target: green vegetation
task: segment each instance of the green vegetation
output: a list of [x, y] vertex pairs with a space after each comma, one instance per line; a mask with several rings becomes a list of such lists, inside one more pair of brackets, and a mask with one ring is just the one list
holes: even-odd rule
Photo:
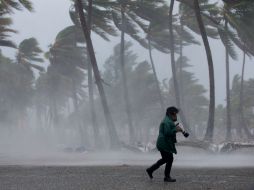
[[[253, 33], [254, 2], [250, 0], [238, 1], [224, 1], [220, 4], [207, 0], [178, 0], [174, 1], [154, 0], [112, 0], [76, 0], [70, 1], [70, 7], [69, 14], [73, 24], [61, 30], [44, 54], [46, 58], [42, 57], [43, 52], [35, 38], [24, 39], [18, 46], [12, 39], [12, 35], [19, 30], [12, 28], [12, 17], [15, 11], [34, 11], [31, 1], [0, 0], [0, 48], [14, 48], [16, 52], [16, 57], [8, 58], [0, 50], [0, 127], [12, 130], [25, 128], [32, 122], [36, 121], [38, 130], [61, 129], [64, 137], [69, 130], [75, 131], [82, 146], [92, 146], [117, 148], [121, 147], [121, 143], [134, 144], [139, 141], [146, 142], [153, 141], [158, 124], [167, 106], [175, 105], [181, 108], [180, 120], [191, 134], [191, 140], [220, 141], [226, 140], [253, 139], [254, 122], [253, 118], [254, 98], [254, 79], [244, 80], [245, 62], [245, 56], [254, 56]], [[221, 63], [214, 62], [212, 55], [213, 50], [209, 44], [208, 38], [221, 41], [225, 48], [226, 79], [226, 106], [220, 105], [216, 107], [215, 102], [215, 83], [216, 79], [213, 67], [218, 64], [223, 67]], [[202, 45], [207, 54], [209, 88], [203, 87], [189, 69], [194, 64], [184, 54], [184, 47]], [[120, 43], [112, 47], [113, 53], [106, 60], [100, 72], [98, 68], [92, 35], [93, 33], [110, 43], [111, 38], [119, 38]], [[153, 51], [158, 51], [165, 54], [170, 54], [169, 62], [172, 70], [172, 75], [163, 81], [159, 80], [156, 68], [159, 63], [153, 60]], [[244, 56], [242, 72], [230, 80], [230, 59], [239, 60], [238, 51], [243, 52]], [[143, 48], [148, 50], [150, 60], [144, 60], [140, 61], [139, 54], [133, 50], [133, 43], [137, 43]], [[226, 131], [218, 135], [216, 130]], [[37, 115], [34, 120], [31, 115]], [[233, 83], [232, 89], [229, 83]]]

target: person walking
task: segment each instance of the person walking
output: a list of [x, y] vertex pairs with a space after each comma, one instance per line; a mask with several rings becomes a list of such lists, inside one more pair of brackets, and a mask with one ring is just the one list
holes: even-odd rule
[[167, 182], [176, 182], [176, 179], [171, 178], [170, 174], [174, 157], [173, 158], [173, 153], [177, 155], [177, 149], [176, 151], [175, 143], [177, 142], [176, 137], [176, 133], [178, 132], [182, 132], [186, 138], [189, 134], [182, 129], [179, 125], [175, 125], [175, 123], [173, 123], [177, 121], [177, 115], [179, 111], [179, 109], [175, 107], [168, 107], [166, 111], [166, 115], [160, 125], [159, 134], [157, 140], [156, 146], [160, 153], [162, 158], [150, 167], [146, 169], [146, 171], [148, 175], [152, 180], [153, 176], [153, 172], [158, 169], [158, 168], [164, 164], [166, 164], [164, 172], [164, 181]]

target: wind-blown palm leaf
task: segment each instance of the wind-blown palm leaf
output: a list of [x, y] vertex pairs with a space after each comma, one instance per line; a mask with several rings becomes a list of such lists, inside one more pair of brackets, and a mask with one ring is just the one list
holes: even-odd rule
[[123, 30], [124, 32], [130, 36], [135, 40], [140, 43], [143, 47], [147, 48], [148, 44], [147, 44], [146, 40], [138, 35], [140, 31], [139, 32], [138, 28], [136, 24], [132, 22], [131, 18], [126, 14], [125, 21], [125, 26], [122, 25], [122, 22], [121, 13], [118, 11], [113, 10], [112, 13], [113, 21], [116, 27], [121, 31]]
[[1, 0], [0, 8], [3, 10], [5, 10], [9, 12], [13, 11], [12, 10], [12, 9], [21, 10], [23, 9], [23, 7], [30, 11], [34, 10], [33, 9], [33, 6], [31, 1], [27, 0]]
[[181, 39], [186, 43], [191, 44], [201, 45], [200, 44], [191, 33], [187, 31], [184, 27], [182, 29], [181, 26], [175, 24], [174, 26], [174, 30], [176, 31], [178, 36], [182, 38]]
[[16, 48], [15, 42], [14, 44], [12, 41], [8, 40], [8, 36], [9, 37], [11, 33], [16, 33], [16, 31], [9, 28], [9, 24], [10, 25], [12, 24], [12, 20], [8, 17], [5, 17], [3, 13], [2, 14], [0, 10], [0, 46], [4, 46], [9, 47]]
[[17, 48], [16, 44], [13, 43], [13, 42], [6, 40], [0, 40], [0, 46], [9, 47], [13, 48]]
[[82, 43], [84, 42], [84, 38], [80, 28], [74, 25], [67, 27], [58, 33], [54, 43], [50, 49], [48, 57], [53, 57], [54, 61], [52, 61], [52, 64], [56, 64], [60, 63], [64, 65], [68, 65], [70, 64], [74, 66], [74, 67], [77, 66], [81, 68], [86, 69], [86, 65], [83, 62], [84, 58], [84, 54], [86, 51], [84, 47], [80, 47], [79, 48], [77, 43]]
[[65, 45], [69, 43], [71, 44], [81, 42], [79, 43], [84, 43], [84, 39], [82, 31], [77, 27], [74, 25], [70, 26], [69, 26], [65, 28], [65, 29], [58, 33], [55, 40], [55, 44], [65, 44]]
[[237, 58], [237, 54], [235, 50], [234, 49], [234, 44], [232, 43], [232, 39], [231, 41], [229, 34], [228, 36], [229, 30], [228, 28], [228, 31], [223, 30], [225, 29], [219, 28], [218, 27], [218, 32], [220, 36], [221, 40], [223, 43], [229, 54], [232, 59], [236, 60]]
[[42, 72], [45, 71], [44, 67], [30, 63], [27, 63], [28, 66], [36, 69]]
[[[184, 26], [187, 26], [189, 29], [198, 34], [200, 34], [200, 30], [199, 29], [198, 24], [195, 18], [195, 14], [192, 3], [189, 7], [189, 3], [183, 2], [185, 3], [180, 3], [179, 8], [180, 12], [181, 20]], [[218, 39], [218, 31], [217, 31], [215, 23], [211, 22], [211, 20], [204, 16], [203, 17], [204, 22], [206, 29], [207, 34], [210, 38], [217, 39]], [[208, 11], [212, 9], [213, 12], [215, 10], [210, 7], [213, 7], [217, 4], [208, 4], [208, 0], [204, 0], [202, 1], [200, 6], [202, 10], [202, 12]]]
[[19, 45], [18, 48], [17, 56], [16, 54], [18, 64], [20, 64], [24, 66], [29, 69], [32, 68], [34, 68], [40, 71], [44, 71], [43, 67], [34, 64], [31, 62], [39, 62], [39, 63], [43, 62], [43, 60], [40, 56], [40, 55], [42, 52], [43, 51], [39, 48], [37, 40], [34, 38], [24, 39]]
[[225, 15], [230, 25], [231, 26], [237, 31], [238, 35], [241, 40], [241, 45], [239, 41], [237, 42], [239, 47], [246, 52], [248, 52], [254, 55], [254, 46], [252, 42], [254, 38], [253, 30], [254, 22], [252, 18], [253, 18], [254, 14], [253, 7], [254, 9], [254, 3], [249, 1], [242, 1], [246, 3], [241, 3], [241, 4], [234, 7], [234, 6], [229, 9], [227, 6], [225, 9]]
[[38, 47], [38, 43], [36, 39], [34, 38], [28, 38], [30, 39], [23, 40], [20, 44], [18, 48], [19, 50], [18, 55], [22, 57], [20, 58], [23, 59], [30, 61], [43, 62], [43, 59], [38, 57], [41, 52], [42, 54], [42, 50]]
[[[103, 39], [108, 41], [109, 40], [109, 36], [117, 36], [117, 32], [116, 31], [112, 25], [112, 18], [111, 11], [106, 8], [102, 7], [105, 5], [107, 7], [111, 4], [110, 2], [106, 1], [98, 1], [98, 0], [93, 2], [92, 21], [92, 26], [91, 30], [103, 38]], [[81, 27], [80, 24], [78, 17], [79, 18], [74, 6], [73, 5], [70, 9], [69, 13], [72, 21], [76, 26]], [[86, 1], [83, 1], [84, 6], [84, 14], [87, 16], [88, 5]], [[107, 5], [104, 4], [107, 3], [106, 2], [110, 3]]]

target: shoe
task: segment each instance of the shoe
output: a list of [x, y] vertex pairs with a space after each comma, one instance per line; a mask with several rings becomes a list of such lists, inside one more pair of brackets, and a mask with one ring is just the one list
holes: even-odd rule
[[174, 179], [170, 177], [165, 177], [164, 180], [164, 182], [176, 182], [176, 179]]
[[150, 168], [146, 169], [146, 171], [148, 175], [150, 178], [150, 179], [154, 179], [153, 178], [152, 172], [148, 169]]

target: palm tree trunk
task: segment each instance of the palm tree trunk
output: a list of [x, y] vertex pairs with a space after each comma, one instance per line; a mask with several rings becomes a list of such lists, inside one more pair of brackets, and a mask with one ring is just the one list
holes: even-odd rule
[[53, 118], [52, 116], [53, 122], [53, 127], [57, 127], [58, 125], [59, 120], [58, 115], [57, 105], [55, 95], [53, 98], [52, 113]]
[[82, 0], [77, 0], [75, 1], [79, 14], [79, 16], [82, 28], [86, 41], [90, 59], [92, 65], [95, 78], [98, 89], [101, 99], [103, 109], [106, 121], [106, 124], [108, 128], [109, 132], [110, 142], [111, 148], [118, 148], [119, 146], [119, 141], [115, 127], [109, 108], [104, 89], [102, 83], [102, 81], [98, 67], [92, 42], [88, 28], [83, 10]]
[[[92, 67], [89, 57], [87, 61], [88, 63], [88, 82], [89, 100], [90, 109], [92, 124], [94, 135], [94, 143], [96, 147], [98, 147], [102, 144], [101, 143], [99, 135], [99, 128], [98, 124], [95, 110], [94, 97], [93, 82]], [[93, 3], [92, 0], [89, 0], [88, 3], [88, 20], [89, 32], [91, 35], [92, 19], [92, 7]]]
[[[230, 78], [229, 61], [229, 53], [227, 47], [225, 48], [226, 54], [226, 96], [227, 104], [226, 108], [227, 112], [227, 125], [226, 140], [229, 141], [232, 139], [231, 128], [231, 106], [230, 89]], [[227, 33], [228, 27], [228, 22], [229, 21], [225, 20], [225, 29]]]
[[194, 0], [194, 5], [196, 17], [199, 27], [203, 41], [205, 48], [207, 57], [209, 74], [209, 78], [210, 94], [209, 113], [208, 124], [207, 129], [204, 140], [212, 141], [213, 140], [214, 124], [215, 103], [215, 89], [214, 76], [214, 72], [212, 56], [210, 47], [208, 39], [206, 32], [201, 15], [199, 4], [199, 2], [198, 0]]
[[[175, 93], [176, 103], [177, 107], [181, 108], [180, 100], [179, 89], [176, 74], [175, 57], [175, 52], [174, 48], [175, 42], [174, 43], [173, 25], [173, 14], [174, 0], [171, 0], [169, 12], [169, 24], [170, 38], [170, 42], [171, 60], [171, 65], [173, 78]], [[182, 109], [179, 113], [180, 115], [180, 117], [186, 130], [190, 133], [192, 138], [194, 138], [193, 134], [190, 129], [186, 121], [185, 115], [184, 114]]]
[[180, 22], [181, 35], [180, 40], [180, 61], [179, 76], [179, 82], [180, 90], [179, 88], [180, 92], [179, 90], [180, 94], [180, 102], [182, 106], [183, 110], [185, 108], [184, 105], [184, 101], [183, 86], [183, 39], [182, 41], [183, 28], [182, 19]]
[[83, 127], [85, 127], [81, 125], [80, 120], [78, 116], [79, 109], [78, 106], [78, 99], [77, 94], [76, 83], [74, 79], [70, 79], [72, 80], [72, 96], [74, 108], [74, 116], [75, 120], [74, 123], [75, 127], [78, 127], [80, 138], [80, 142], [82, 147], [83, 146], [85, 145], [84, 136], [85, 136], [83, 131]]
[[159, 82], [156, 71], [153, 59], [151, 45], [150, 33], [151, 29], [149, 25], [148, 34], [148, 40], [149, 54], [150, 60], [152, 67], [153, 73], [155, 78], [156, 86], [159, 96], [160, 105], [161, 107], [162, 113], [165, 112], [165, 109], [162, 96], [160, 87]]
[[128, 119], [129, 133], [129, 139], [130, 143], [133, 143], [135, 140], [135, 135], [133, 126], [133, 122], [129, 97], [129, 93], [127, 85], [126, 75], [125, 66], [125, 45], [125, 38], [124, 40], [125, 32], [125, 17], [124, 8], [122, 4], [121, 9], [122, 24], [121, 33], [121, 43], [120, 60], [120, 66], [122, 75], [123, 87], [124, 98], [126, 111]]
[[[246, 59], [246, 54], [244, 50], [243, 54], [243, 58], [242, 73], [241, 77], [240, 94], [239, 110], [240, 118], [240, 122], [239, 126], [241, 127], [242, 126], [245, 133], [248, 139], [253, 139], [253, 135], [250, 132], [248, 128], [244, 118], [245, 118], [244, 114], [243, 105], [243, 101], [244, 85], [244, 75]], [[239, 129], [240, 133], [242, 132], [241, 128]]]
[[73, 78], [72, 80], [71, 78], [72, 82], [72, 96], [74, 108], [75, 113], [76, 112], [78, 112], [78, 100], [77, 93], [76, 84]]

